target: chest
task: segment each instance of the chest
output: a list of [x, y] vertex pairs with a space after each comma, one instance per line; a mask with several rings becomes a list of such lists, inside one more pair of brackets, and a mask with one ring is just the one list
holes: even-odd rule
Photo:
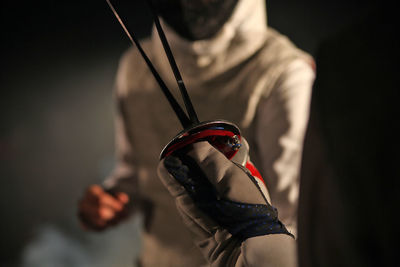
[[[125, 102], [126, 118], [125, 122], [133, 148], [138, 157], [138, 161], [144, 164], [149, 164], [157, 162], [159, 154], [164, 146], [177, 134], [183, 129], [172, 109], [160, 90], [152, 90], [134, 93], [128, 96]], [[239, 88], [228, 88], [224, 85], [214, 84], [210, 83], [205, 85], [191, 88], [189, 93], [200, 121], [204, 121], [222, 119], [230, 121], [239, 126], [246, 110], [248, 99]], [[181, 98], [178, 91], [173, 92], [179, 102], [181, 102]]]

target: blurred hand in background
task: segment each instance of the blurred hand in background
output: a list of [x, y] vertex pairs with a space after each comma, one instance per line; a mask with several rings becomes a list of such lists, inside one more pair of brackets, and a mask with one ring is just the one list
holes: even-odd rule
[[84, 229], [88, 230], [101, 231], [109, 227], [117, 224], [129, 216], [128, 205], [129, 201], [129, 197], [126, 193], [120, 192], [114, 193], [112, 194], [106, 191], [99, 185], [91, 185], [85, 192], [78, 205], [78, 213], [81, 224]]

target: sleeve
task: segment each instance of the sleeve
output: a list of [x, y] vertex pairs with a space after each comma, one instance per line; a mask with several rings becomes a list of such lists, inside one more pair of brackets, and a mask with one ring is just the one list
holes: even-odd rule
[[125, 192], [132, 198], [137, 192], [137, 179], [135, 163], [135, 158], [132, 140], [128, 130], [130, 130], [127, 124], [126, 102], [128, 97], [129, 85], [133, 83], [130, 79], [133, 66], [132, 67], [133, 52], [128, 50], [121, 59], [117, 73], [116, 80], [116, 84], [114, 92], [114, 96], [116, 103], [115, 128], [115, 136], [116, 164], [114, 169], [109, 177], [107, 177], [103, 183], [104, 188], [112, 192]]
[[124, 111], [123, 106], [123, 100], [117, 101], [118, 109], [115, 119], [115, 136], [116, 158], [116, 165], [110, 176], [106, 178], [103, 184], [104, 188], [112, 192], [124, 192], [132, 197], [137, 191], [137, 187], [136, 170], [134, 160], [133, 150], [131, 142], [128, 135]]
[[292, 62], [284, 73], [274, 89], [269, 96], [261, 101], [258, 108], [258, 114], [256, 120], [256, 129], [255, 138], [259, 155], [261, 162], [257, 163], [261, 170], [270, 193], [272, 203], [279, 211], [279, 216], [290, 232], [296, 236], [297, 224], [297, 209], [299, 189], [299, 175], [302, 150], [304, 135], [308, 119], [309, 109], [312, 87], [315, 76], [312, 66], [304, 61], [299, 59]]
[[281, 235], [269, 235], [253, 237], [246, 240], [241, 244], [240, 254], [236, 263], [235, 267], [297, 267], [297, 259], [296, 242], [291, 236], [279, 234]]

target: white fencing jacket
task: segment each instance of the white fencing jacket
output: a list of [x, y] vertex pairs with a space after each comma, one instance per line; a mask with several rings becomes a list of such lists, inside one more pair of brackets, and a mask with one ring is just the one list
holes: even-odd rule
[[[298, 49], [284, 36], [266, 25], [265, 0], [240, 0], [232, 16], [219, 33], [211, 39], [190, 42], [180, 37], [163, 22], [163, 27], [200, 121], [219, 119], [229, 120], [239, 126], [243, 135], [250, 144], [250, 158], [264, 177], [274, 206], [278, 208], [280, 218], [291, 232], [296, 234], [297, 206], [299, 187], [299, 171], [304, 133], [308, 118], [308, 113], [312, 84], [314, 79], [313, 62], [310, 56]], [[179, 122], [137, 49], [133, 47], [126, 52], [121, 60], [116, 80], [116, 94], [119, 110], [116, 119], [116, 146], [118, 163], [113, 173], [104, 183], [106, 187], [127, 192], [132, 196], [132, 206], [144, 206], [146, 228], [142, 236], [143, 240], [141, 259], [143, 266], [199, 266], [205, 263], [200, 253], [192, 243], [189, 233], [179, 218], [174, 201], [157, 177], [157, 167], [161, 150], [182, 128]], [[144, 49], [168, 86], [177, 98], [181, 100], [174, 77], [157, 34], [154, 30], [152, 36], [141, 43]]]

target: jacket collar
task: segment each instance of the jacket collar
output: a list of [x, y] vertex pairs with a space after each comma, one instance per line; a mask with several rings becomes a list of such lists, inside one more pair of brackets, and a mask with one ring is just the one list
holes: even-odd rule
[[[173, 53], [185, 82], [194, 83], [208, 80], [213, 78], [246, 60], [258, 50], [263, 44], [266, 38], [267, 27], [265, 1], [263, 0], [240, 0], [231, 17], [219, 32], [212, 38], [204, 40], [193, 41], [189, 41], [181, 37], [171, 28], [166, 23], [161, 20], [162, 25]], [[153, 53], [157, 66], [167, 81], [173, 78], [171, 71], [155, 27], [154, 26], [151, 38]]]

